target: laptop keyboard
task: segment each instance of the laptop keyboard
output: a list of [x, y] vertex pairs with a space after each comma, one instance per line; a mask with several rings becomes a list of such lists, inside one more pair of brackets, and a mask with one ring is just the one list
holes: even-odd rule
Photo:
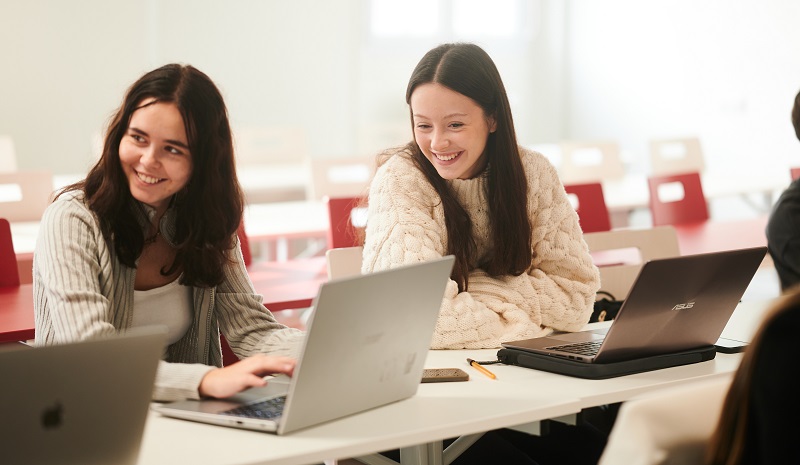
[[283, 412], [286, 396], [282, 396], [259, 401], [238, 407], [221, 413], [227, 415], [251, 418], [268, 419], [278, 418]]
[[595, 356], [603, 342], [601, 339], [597, 341], [591, 341], [547, 347], [548, 350], [555, 350], [587, 356]]

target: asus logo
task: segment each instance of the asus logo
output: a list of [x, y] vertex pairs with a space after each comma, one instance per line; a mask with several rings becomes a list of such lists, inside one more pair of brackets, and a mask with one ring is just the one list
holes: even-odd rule
[[695, 302], [689, 302], [687, 303], [683, 303], [675, 305], [672, 309], [673, 310], [681, 310], [688, 309], [693, 307]]

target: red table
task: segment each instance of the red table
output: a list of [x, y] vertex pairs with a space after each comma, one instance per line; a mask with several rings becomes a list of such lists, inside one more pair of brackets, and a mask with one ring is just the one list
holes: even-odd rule
[[316, 296], [320, 285], [328, 280], [327, 276], [326, 257], [317, 257], [305, 258], [276, 262], [255, 262], [248, 269], [252, 281], [257, 292], [263, 296], [265, 306], [272, 312], [283, 310], [309, 307]]
[[33, 285], [31, 284], [26, 284], [18, 287], [4, 288], [0, 288], [0, 343], [13, 342], [34, 339]]
[[768, 216], [764, 215], [760, 217], [736, 220], [713, 220], [692, 224], [674, 226], [676, 230], [681, 254], [686, 255], [763, 246], [768, 245], [765, 233]]
[[[252, 266], [251, 276], [257, 292], [264, 296], [264, 305], [273, 312], [290, 309], [309, 307], [317, 293], [320, 285], [327, 280], [326, 260], [324, 256], [305, 259], [299, 259], [283, 262], [268, 262], [258, 263]], [[0, 289], [0, 343], [34, 339], [33, 284], [24, 284], [19, 287]]]

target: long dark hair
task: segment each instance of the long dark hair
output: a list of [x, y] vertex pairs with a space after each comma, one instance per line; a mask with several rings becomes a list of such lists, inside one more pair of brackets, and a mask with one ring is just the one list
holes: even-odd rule
[[234, 235], [241, 221], [243, 209], [243, 196], [236, 176], [232, 138], [226, 107], [220, 92], [207, 75], [189, 65], [168, 64], [145, 74], [128, 89], [121, 106], [111, 120], [105, 138], [102, 155], [84, 180], [65, 188], [60, 193], [83, 190], [90, 209], [98, 216], [105, 240], [114, 246], [119, 261], [132, 268], [143, 250], [145, 232], [137, 220], [136, 208], [142, 208], [133, 199], [119, 159], [119, 147], [133, 114], [145, 100], [175, 104], [183, 119], [193, 165], [191, 177], [187, 184], [170, 202], [176, 216], [176, 231], [174, 239], [177, 249], [175, 260], [162, 274], [171, 274], [179, 269], [183, 271], [181, 284], [197, 286], [215, 286], [223, 280], [223, 269], [229, 261], [227, 253], [234, 245]]
[[[786, 337], [785, 332], [795, 330], [794, 325], [787, 325], [787, 320], [792, 312], [800, 312], [800, 286], [796, 286], [789, 290], [771, 307], [749, 345], [735, 374], [723, 404], [719, 422], [709, 442], [706, 460], [707, 465], [739, 465], [747, 460], [746, 454], [752, 454], [754, 447], [766, 447], [758, 444], [756, 419], [752, 417], [754, 407], [752, 403], [752, 390], [753, 379], [758, 376], [766, 376], [758, 368], [762, 344], [764, 340], [779, 337]], [[797, 321], [796, 313], [791, 321]], [[775, 333], [783, 331], [783, 335]]]
[[[522, 274], [530, 266], [532, 253], [531, 242], [532, 231], [528, 214], [528, 185], [521, 159], [508, 99], [501, 77], [493, 61], [485, 51], [476, 45], [465, 43], [454, 43], [440, 45], [426, 53], [414, 70], [407, 86], [406, 101], [409, 105], [414, 90], [422, 84], [435, 83], [442, 85], [473, 100], [482, 108], [485, 117], [494, 119], [497, 130], [489, 134], [485, 150], [488, 161], [488, 186], [489, 218], [493, 228], [493, 253], [486, 263], [479, 263], [480, 267], [493, 276]], [[456, 198], [449, 186], [422, 152], [416, 142], [412, 141], [403, 148], [440, 196], [443, 206], [448, 238], [447, 251], [456, 257], [452, 278], [462, 291], [468, 288], [468, 277], [476, 246], [471, 233], [471, 219]]]

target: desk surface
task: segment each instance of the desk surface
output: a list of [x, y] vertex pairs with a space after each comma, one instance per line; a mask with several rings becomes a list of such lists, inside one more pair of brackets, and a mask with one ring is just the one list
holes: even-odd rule
[[[431, 350], [426, 361], [426, 367], [462, 367], [471, 375], [468, 382], [422, 384], [416, 396], [400, 402], [284, 436], [202, 424], [166, 418], [151, 412], [147, 422], [139, 464], [172, 464], [177, 456], [183, 461], [199, 464], [264, 464], [289, 465], [321, 462], [326, 459], [354, 457], [381, 451], [437, 441], [447, 438], [577, 413], [584, 408], [626, 400], [635, 396], [667, 387], [728, 376], [738, 368], [741, 354], [720, 354], [712, 361], [604, 380], [583, 380], [515, 366], [494, 365], [490, 368], [498, 377], [493, 381], [465, 364], [466, 357], [487, 361], [496, 357], [496, 349], [480, 350]], [[723, 333], [726, 337], [740, 337], [753, 331], [770, 300], [740, 305]]]
[[[784, 171], [768, 170], [760, 170], [755, 173], [739, 174], [705, 172], [701, 175], [703, 191], [707, 200], [729, 197], [745, 196], [753, 194], [769, 196], [786, 188], [790, 182], [789, 173]], [[640, 173], [630, 173], [621, 178], [603, 181], [603, 188], [606, 204], [610, 211], [628, 211], [639, 208], [649, 208], [649, 189], [647, 175]]]
[[762, 215], [754, 218], [735, 220], [715, 220], [683, 225], [675, 225], [680, 249], [682, 255], [704, 253], [763, 246], [768, 245], [765, 233], [769, 215]]
[[[253, 267], [252, 277], [256, 292], [263, 296], [265, 306], [272, 311], [309, 307], [317, 293], [320, 285], [327, 280], [326, 262], [324, 256], [283, 262], [266, 262]], [[19, 287], [0, 288], [0, 343], [33, 339], [35, 332], [33, 298], [33, 284], [24, 284]]]
[[0, 343], [28, 340], [34, 338], [33, 284], [26, 284], [19, 287], [5, 288], [0, 288]]

